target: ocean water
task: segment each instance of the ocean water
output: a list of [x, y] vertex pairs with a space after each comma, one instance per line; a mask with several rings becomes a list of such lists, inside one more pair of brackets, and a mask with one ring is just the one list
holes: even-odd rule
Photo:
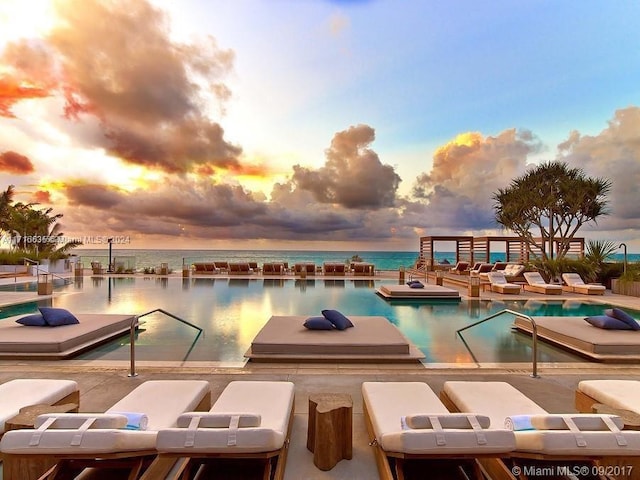
[[[409, 267], [414, 265], [419, 252], [401, 251], [330, 251], [254, 250], [160, 250], [122, 249], [114, 246], [112, 250], [112, 262], [122, 262], [128, 268], [141, 269], [155, 267], [159, 267], [161, 263], [168, 263], [170, 269], [175, 271], [182, 269], [182, 264], [189, 265], [195, 262], [208, 261], [220, 261], [239, 262], [256, 261], [260, 266], [265, 262], [287, 262], [292, 265], [298, 262], [312, 262], [319, 266], [325, 262], [350, 260], [354, 255], [358, 255], [364, 261], [373, 263], [378, 270], [397, 270], [401, 267]], [[77, 249], [73, 252], [78, 256], [86, 268], [93, 261], [99, 261], [104, 265], [108, 265], [109, 255], [108, 248], [102, 249]], [[434, 257], [438, 263], [446, 262], [455, 264], [455, 252], [435, 252]], [[504, 252], [491, 252], [491, 262], [499, 261], [504, 258]], [[640, 254], [628, 254], [628, 262], [640, 262]], [[613, 255], [613, 261], [623, 262], [623, 255]]]

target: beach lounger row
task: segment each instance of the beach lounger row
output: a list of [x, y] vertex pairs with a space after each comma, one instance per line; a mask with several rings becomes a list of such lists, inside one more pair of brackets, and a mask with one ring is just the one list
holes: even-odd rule
[[[260, 472], [259, 478], [283, 479], [294, 408], [294, 391], [292, 382], [231, 381], [212, 406], [209, 382], [194, 380], [159, 380], [144, 382], [103, 413], [44, 414], [37, 417], [35, 429], [9, 430], [0, 441], [0, 449], [4, 462], [4, 480], [22, 480], [74, 478], [86, 467], [125, 471], [129, 479], [193, 478], [203, 465], [213, 462], [220, 464], [235, 459], [255, 466]], [[40, 398], [22, 399], [26, 402], [43, 400]], [[62, 394], [64, 381], [57, 381]]]
[[[130, 470], [129, 479], [208, 478], [206, 468], [212, 468], [218, 478], [234, 478], [251, 465], [255, 465], [263, 479], [283, 479], [294, 410], [294, 384], [282, 381], [231, 381], [212, 406], [208, 382], [188, 380], [145, 381], [104, 413], [45, 414], [38, 417], [34, 430], [14, 430], [5, 433], [0, 442], [0, 451], [4, 454], [4, 480], [38, 478], [39, 474], [30, 469], [14, 470], [16, 462], [23, 461], [28, 465], [45, 460], [54, 465], [42, 478], [64, 478], [68, 474], [73, 476], [89, 465]], [[637, 466], [640, 456], [640, 431], [626, 430], [619, 415], [583, 413], [551, 414], [507, 382], [446, 381], [439, 396], [424, 382], [363, 382], [362, 387], [363, 411], [380, 478], [384, 480], [426, 478], [424, 473], [449, 472], [454, 479], [462, 469], [465, 478], [500, 479], [530, 478], [529, 473], [545, 466], [565, 469], [586, 468], [590, 474], [579, 478], [599, 478], [593, 467], [617, 463], [633, 466], [622, 475], [613, 475], [606, 478], [638, 478]], [[576, 393], [576, 406], [591, 412], [593, 402], [612, 404], [613, 408], [638, 408], [640, 381], [603, 380], [581, 382]], [[0, 392], [24, 387], [23, 382], [55, 390], [58, 398], [64, 399], [66, 391], [77, 392], [75, 382], [56, 380], [16, 380], [0, 386]], [[41, 401], [31, 389], [24, 401]]]

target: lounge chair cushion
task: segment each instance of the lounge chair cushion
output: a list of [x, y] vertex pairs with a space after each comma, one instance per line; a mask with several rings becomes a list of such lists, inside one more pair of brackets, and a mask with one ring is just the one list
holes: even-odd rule
[[79, 321], [72, 313], [65, 309], [60, 308], [44, 307], [39, 308], [39, 309], [47, 325], [52, 326], [52, 327], [65, 325], [78, 324]]
[[27, 326], [46, 326], [48, 325], [44, 319], [43, 314], [39, 313], [36, 314], [28, 315], [20, 318], [16, 320], [16, 324], [17, 323]]
[[443, 389], [446, 394], [461, 412], [471, 412], [489, 416], [491, 420], [491, 428], [503, 428], [507, 417], [511, 415], [546, 415], [547, 411], [509, 384], [505, 382], [446, 381]]
[[[527, 430], [569, 430], [571, 422], [582, 431], [610, 431], [607, 421], [618, 429], [624, 428], [624, 421], [618, 416], [614, 415], [592, 414], [536, 414], [538, 415], [519, 416], [528, 418], [530, 426]], [[505, 419], [505, 428], [513, 430], [522, 419], [518, 419], [514, 416], [510, 416]]]
[[611, 330], [632, 330], [631, 326], [624, 322], [610, 316], [606, 315], [601, 315], [597, 316], [593, 316], [585, 317], [585, 321], [594, 326], [594, 327]]
[[303, 325], [306, 328], [312, 330], [334, 330], [334, 324], [323, 316], [315, 316], [313, 317], [308, 317], [305, 321]]
[[330, 321], [334, 325], [336, 329], [340, 330], [344, 330], [354, 326], [352, 322], [345, 316], [340, 312], [336, 310], [324, 309], [326, 310], [322, 310], [322, 315]]
[[[637, 455], [637, 449], [640, 444], [640, 432], [584, 431], [576, 432], [569, 430], [526, 430], [514, 432], [516, 443], [516, 450], [520, 452], [543, 454], [549, 456], [576, 455]], [[547, 419], [541, 426], [554, 426], [559, 421], [518, 390], [506, 382], [497, 382], [447, 381], [444, 386], [444, 391], [460, 411], [469, 411], [490, 416], [492, 429], [504, 425], [507, 417], [514, 415], [523, 415], [540, 416]]]
[[623, 310], [613, 307], [615, 308], [605, 310], [605, 315], [612, 317], [627, 324], [632, 330], [640, 330], [640, 324], [630, 315]]
[[[192, 380], [157, 380], [144, 382], [109, 409], [105, 413], [121, 416], [113, 412], [144, 412], [148, 417], [148, 431], [107, 428], [89, 428], [83, 432], [79, 438], [79, 429], [55, 428], [55, 424], [44, 430], [16, 430], [8, 432], [2, 438], [0, 445], [1, 452], [17, 454], [100, 454], [126, 452], [155, 451], [157, 432], [161, 428], [175, 426], [180, 413], [195, 410], [209, 393], [210, 387], [208, 381]], [[34, 435], [38, 437], [35, 444]]]
[[260, 427], [245, 427], [236, 429], [199, 427], [162, 429], [158, 434], [157, 449], [161, 452], [181, 452], [189, 454], [200, 453], [248, 453], [269, 452], [281, 449], [287, 436], [294, 400], [294, 386], [292, 382], [270, 381], [234, 381], [229, 383], [211, 409], [212, 414], [227, 416], [234, 412], [249, 412], [260, 417]]
[[20, 409], [25, 406], [39, 404], [54, 404], [59, 401], [78, 390], [78, 386], [77, 382], [69, 380], [45, 379], [15, 379], [0, 385], [0, 434], [4, 432], [5, 424], [6, 420], [18, 414]]
[[363, 400], [375, 434], [376, 440], [385, 451], [428, 455], [494, 453], [511, 451], [515, 445], [515, 438], [512, 432], [505, 429], [496, 430], [453, 429], [436, 430], [430, 429], [402, 429], [401, 419], [416, 412], [427, 411], [432, 415], [446, 416], [450, 414], [446, 408], [427, 384], [420, 382], [364, 382], [362, 386]]
[[578, 382], [578, 390], [589, 396], [596, 400], [596, 402], [620, 409], [633, 411], [640, 414], [640, 381], [634, 380], [586, 380]]

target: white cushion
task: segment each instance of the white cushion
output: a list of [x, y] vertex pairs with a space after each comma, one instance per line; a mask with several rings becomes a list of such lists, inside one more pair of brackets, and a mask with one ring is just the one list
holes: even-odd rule
[[148, 418], [147, 430], [156, 431], [162, 428], [175, 426], [179, 415], [185, 412], [194, 410], [210, 390], [210, 386], [207, 381], [191, 380], [153, 380], [142, 383], [105, 412], [144, 412]]
[[77, 382], [68, 380], [44, 379], [15, 379], [0, 385], [0, 434], [4, 433], [6, 420], [18, 414], [21, 407], [40, 404], [54, 404], [78, 390]]
[[578, 390], [593, 398], [598, 402], [615, 408], [629, 410], [640, 413], [640, 381], [632, 380], [588, 380], [586, 381], [580, 381], [578, 385]]
[[445, 416], [450, 413], [427, 384], [419, 382], [364, 382], [362, 386], [363, 400], [371, 421], [377, 441], [383, 449], [389, 452], [396, 452], [439, 455], [448, 454], [498, 453], [511, 451], [515, 446], [515, 438], [512, 432], [505, 429], [486, 430], [460, 429], [446, 429], [441, 431], [426, 429], [403, 430], [400, 421], [401, 417], [427, 411], [435, 415]]
[[224, 428], [202, 428], [194, 425], [190, 428], [170, 428], [161, 430], [158, 434], [157, 449], [161, 452], [214, 453], [245, 453], [268, 452], [278, 450], [283, 446], [286, 439], [294, 398], [294, 385], [290, 382], [268, 381], [236, 381], [229, 383], [209, 412], [218, 415], [227, 416], [234, 412], [251, 412], [260, 418], [260, 427]]
[[[577, 436], [573, 431], [563, 430], [530, 430], [516, 432], [516, 449], [522, 452], [543, 454], [552, 456], [575, 455], [592, 455], [637, 456], [640, 449], [640, 431], [623, 431], [619, 434], [620, 438], [612, 432], [596, 431], [580, 432]], [[621, 445], [617, 441], [621, 439], [627, 445]], [[581, 447], [578, 442], [583, 442]]]
[[446, 381], [444, 385], [444, 391], [461, 412], [472, 412], [488, 416], [491, 420], [491, 428], [504, 428], [505, 419], [512, 415], [546, 415], [548, 412], [511, 385], [505, 382]]
[[[148, 431], [114, 429], [88, 429], [84, 431], [77, 428], [56, 428], [55, 423], [45, 430], [15, 430], [6, 433], [0, 441], [0, 452], [15, 454], [98, 454], [131, 451], [155, 450], [157, 431], [158, 426], [175, 426], [179, 415], [186, 411], [195, 409], [208, 393], [210, 388], [209, 383], [205, 381], [179, 380], [145, 381], [113, 406], [106, 412], [145, 412], [148, 416]], [[77, 414], [82, 418], [92, 414]]]

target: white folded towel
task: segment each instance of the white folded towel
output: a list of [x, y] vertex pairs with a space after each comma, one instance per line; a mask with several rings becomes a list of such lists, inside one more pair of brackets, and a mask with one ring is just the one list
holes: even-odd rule
[[127, 412], [109, 412], [109, 413], [122, 415], [127, 418], [127, 424], [124, 428], [128, 430], [146, 430], [148, 426], [148, 419], [147, 415], [143, 413]]
[[536, 430], [532, 423], [532, 415], [514, 415], [505, 418], [505, 428], [509, 430], [515, 431]]

